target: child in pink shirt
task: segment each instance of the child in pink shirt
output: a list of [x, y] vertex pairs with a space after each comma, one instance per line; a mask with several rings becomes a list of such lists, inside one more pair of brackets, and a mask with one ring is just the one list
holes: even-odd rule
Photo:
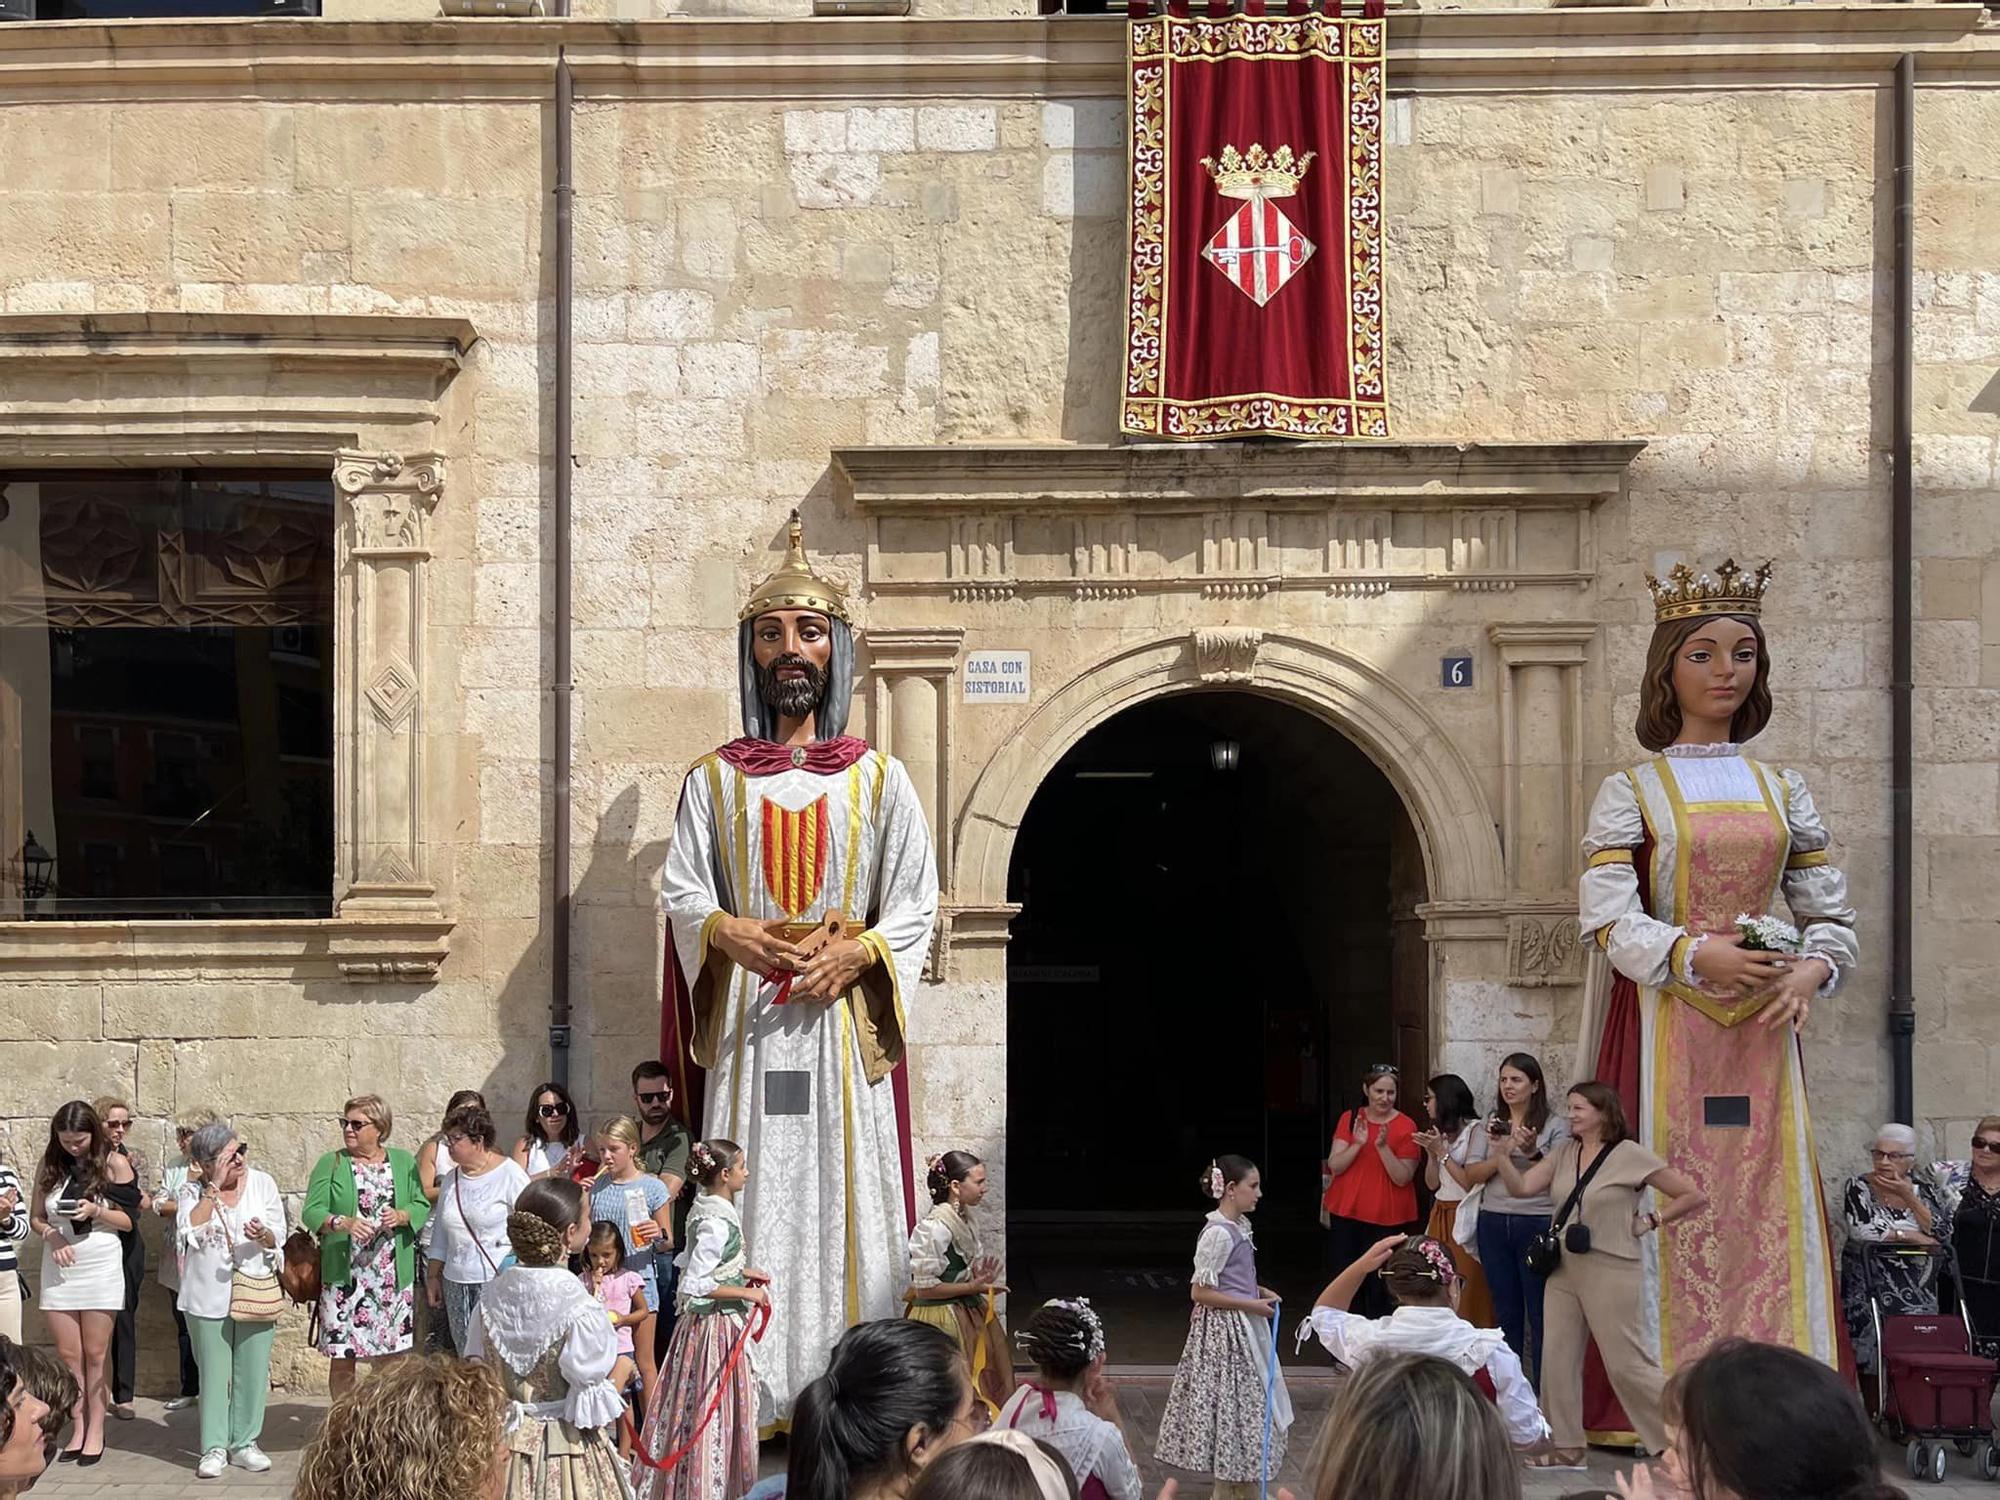
[[634, 1353], [634, 1327], [651, 1315], [645, 1304], [642, 1277], [624, 1268], [623, 1238], [617, 1225], [599, 1220], [593, 1227], [587, 1250], [587, 1267], [578, 1274], [583, 1285], [606, 1310], [617, 1333], [620, 1356], [608, 1379], [622, 1394], [638, 1374]]

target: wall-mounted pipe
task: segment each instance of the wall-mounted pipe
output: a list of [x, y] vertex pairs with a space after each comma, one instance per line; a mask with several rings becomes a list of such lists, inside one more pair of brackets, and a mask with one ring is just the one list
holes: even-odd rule
[[572, 762], [572, 500], [573, 234], [572, 211], [573, 79], [565, 52], [559, 49], [555, 81], [555, 228], [554, 531], [553, 816], [553, 906], [551, 939], [550, 1078], [567, 1088], [570, 1070], [571, 1028], [572, 842], [571, 838]]
[[1888, 1023], [1892, 1055], [1892, 1119], [1914, 1124], [1913, 1050], [1915, 1026], [1913, 971], [1913, 772], [1912, 755], [1914, 562], [1912, 445], [1913, 421], [1914, 144], [1915, 56], [1906, 52], [1898, 60], [1894, 73], [1892, 228], [1893, 285], [1891, 394], [1892, 568], [1891, 759], [1891, 889]]

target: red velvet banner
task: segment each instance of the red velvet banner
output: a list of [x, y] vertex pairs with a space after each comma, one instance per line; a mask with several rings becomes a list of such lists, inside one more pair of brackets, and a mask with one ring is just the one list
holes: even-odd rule
[[1121, 429], [1146, 438], [1191, 441], [1256, 436], [1326, 439], [1386, 437], [1381, 203], [1384, 21], [1380, 18], [1245, 14], [1226, 17], [1164, 15], [1133, 21], [1129, 28], [1130, 190], [1127, 331]]

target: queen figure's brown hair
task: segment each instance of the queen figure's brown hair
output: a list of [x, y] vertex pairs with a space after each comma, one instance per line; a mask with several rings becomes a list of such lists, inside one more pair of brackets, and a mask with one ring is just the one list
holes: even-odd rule
[[1765, 728], [1772, 716], [1773, 702], [1769, 686], [1770, 656], [1764, 634], [1757, 617], [1735, 614], [1723, 616], [1708, 615], [1663, 622], [1657, 625], [1649, 646], [1635, 730], [1637, 741], [1649, 751], [1659, 751], [1676, 742], [1682, 727], [1682, 715], [1673, 682], [1674, 664], [1683, 645], [1704, 623], [1719, 618], [1732, 619], [1748, 627], [1758, 646], [1758, 659], [1755, 677], [1748, 697], [1732, 718], [1731, 739], [1739, 744], [1753, 738]]

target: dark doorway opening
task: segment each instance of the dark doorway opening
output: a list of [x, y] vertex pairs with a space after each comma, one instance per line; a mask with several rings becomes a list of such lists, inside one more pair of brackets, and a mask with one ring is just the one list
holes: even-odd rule
[[1267, 1193], [1254, 1221], [1261, 1279], [1283, 1296], [1289, 1327], [1324, 1284], [1319, 1175], [1335, 1113], [1349, 1103], [1368, 1064], [1393, 1059], [1415, 1083], [1417, 1110], [1428, 1056], [1428, 961], [1415, 908], [1425, 897], [1422, 858], [1414, 827], [1387, 776], [1349, 740], [1308, 712], [1251, 692], [1201, 692], [1160, 699], [1123, 712], [1087, 735], [1048, 775], [1023, 820], [1010, 867], [1010, 898], [1023, 904], [1008, 947], [1008, 1269], [1017, 1310], [1051, 1296], [1089, 1295], [1105, 1315], [1113, 1364], [1171, 1365], [1185, 1336], [1191, 1254], [1207, 1206], [1196, 1181], [1214, 1154], [1240, 1152], [1259, 1162]]

